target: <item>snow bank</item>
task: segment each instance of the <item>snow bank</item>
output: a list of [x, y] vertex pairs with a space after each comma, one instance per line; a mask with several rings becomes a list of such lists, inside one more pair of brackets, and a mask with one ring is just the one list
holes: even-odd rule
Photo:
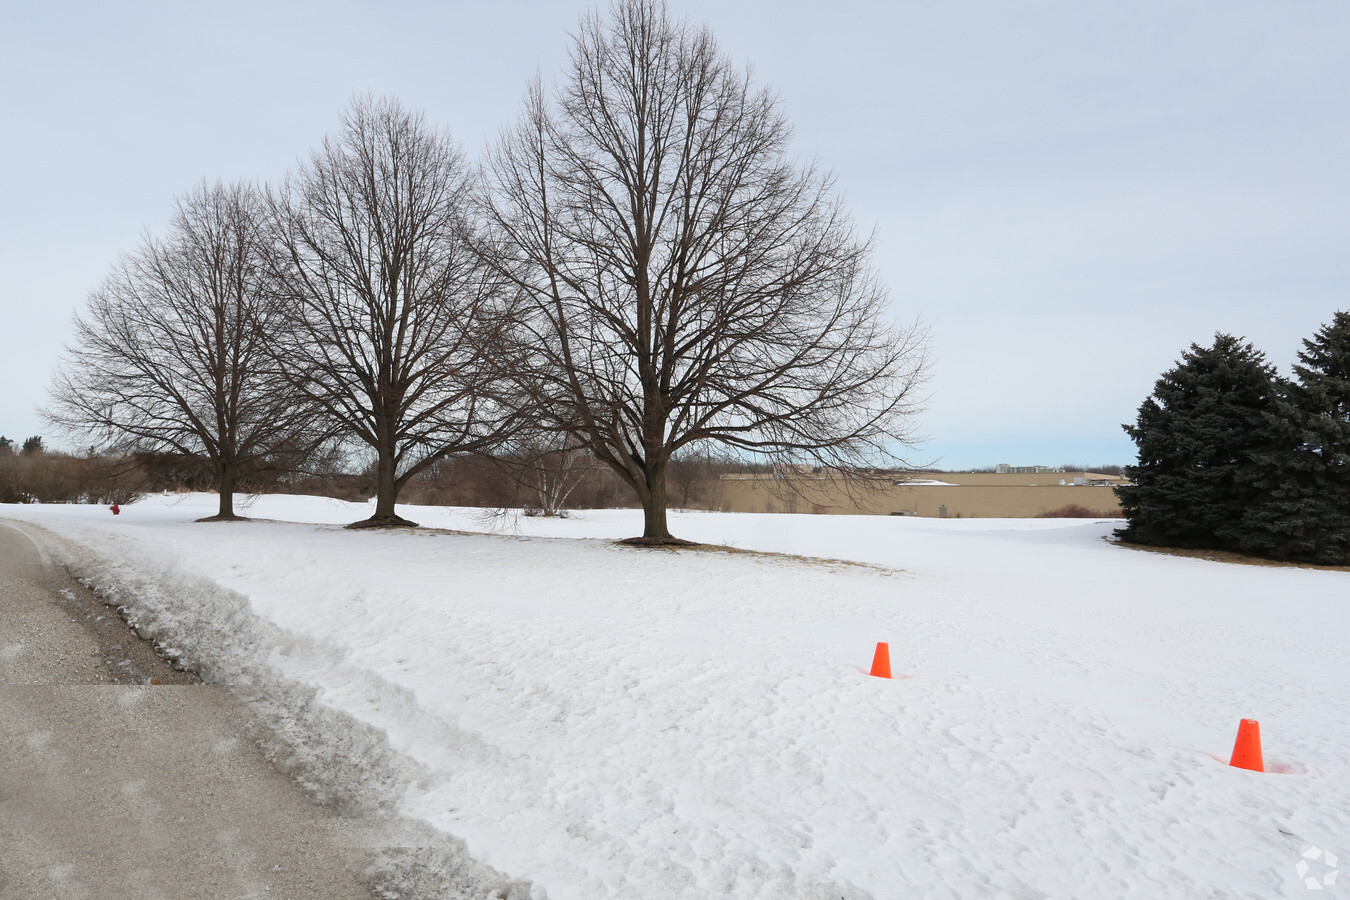
[[[105, 509], [3, 506], [0, 515], [34, 521], [87, 547], [125, 597], [161, 593], [157, 615], [183, 617], [181, 648], [221, 678], [306, 685], [335, 722], [310, 721], [336, 750], [320, 770], [350, 759], [357, 803], [388, 803], [466, 841], [471, 855], [562, 898], [627, 897], [1304, 896], [1296, 865], [1310, 846], [1350, 856], [1350, 690], [1343, 660], [1350, 632], [1350, 573], [1237, 566], [1130, 551], [1105, 544], [1112, 522], [675, 513], [671, 530], [684, 537], [807, 559], [718, 552], [633, 550], [598, 539], [636, 534], [640, 514], [621, 510], [491, 523], [475, 510], [405, 507], [399, 513], [434, 528], [505, 533], [349, 532], [334, 526], [368, 515], [368, 507], [312, 498], [260, 497], [247, 513], [273, 522], [186, 524], [213, 511], [211, 497], [149, 498], [113, 518]], [[1270, 775], [1224, 766], [1240, 717], [1260, 719]], [[876, 641], [889, 640], [896, 680], [864, 674]]]

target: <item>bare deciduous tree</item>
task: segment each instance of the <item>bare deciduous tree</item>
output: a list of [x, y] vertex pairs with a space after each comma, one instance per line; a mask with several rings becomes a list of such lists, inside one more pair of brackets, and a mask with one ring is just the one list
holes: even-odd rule
[[101, 447], [119, 452], [174, 453], [206, 462], [213, 471], [219, 495], [218, 519], [232, 519], [235, 482], [251, 472], [304, 453], [316, 443], [306, 405], [271, 372], [265, 341], [283, 331], [266, 260], [265, 217], [258, 192], [246, 184], [202, 184], [177, 202], [167, 239], [146, 238], [140, 248], [124, 256], [90, 300], [86, 313], [75, 320], [76, 336], [54, 381], [47, 419], [69, 430], [92, 434]]
[[447, 454], [480, 450], [493, 445], [512, 426], [514, 412], [494, 399], [491, 358], [506, 312], [490, 270], [482, 264], [467, 242], [465, 209], [470, 189], [468, 166], [452, 138], [392, 99], [356, 99], [344, 115], [341, 136], [327, 139], [273, 199], [281, 261], [278, 271], [294, 317], [293, 339], [278, 345], [278, 359], [288, 379], [322, 409], [331, 426], [375, 455], [377, 505], [369, 526], [410, 524], [394, 513], [398, 493], [411, 477]]
[[668, 479], [672, 481], [677, 492], [679, 507], [689, 509], [693, 501], [705, 499], [702, 495], [712, 496], [717, 492], [713, 489], [718, 473], [717, 468], [730, 468], [734, 463], [730, 460], [718, 458], [707, 446], [687, 445], [671, 457], [668, 464]]
[[538, 413], [613, 469], [637, 493], [645, 512], [643, 543], [668, 543], [666, 468], [672, 454], [693, 443], [713, 444], [782, 461], [842, 467], [889, 459], [907, 443], [927, 360], [923, 330], [886, 324], [886, 294], [870, 268], [871, 242], [858, 236], [827, 175], [786, 159], [790, 130], [771, 92], [757, 88], [722, 55], [709, 31], [671, 18], [661, 0], [618, 0], [607, 19], [587, 17], [574, 39], [567, 73], [550, 100], [537, 82], [515, 127], [507, 131], [489, 157], [484, 209], [493, 234], [483, 253], [523, 296], [531, 313], [519, 364]]
[[540, 514], [547, 516], [564, 515], [569, 499], [595, 465], [593, 456], [565, 434], [560, 439], [556, 433], [532, 431], [521, 435], [513, 442], [512, 469], [515, 478], [533, 496]]

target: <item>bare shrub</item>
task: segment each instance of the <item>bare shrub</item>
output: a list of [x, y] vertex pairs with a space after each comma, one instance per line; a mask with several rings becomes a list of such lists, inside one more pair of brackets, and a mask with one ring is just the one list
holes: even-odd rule
[[1123, 518], [1123, 512], [1118, 508], [1104, 512], [1095, 512], [1079, 504], [1070, 504], [1040, 513], [1039, 518], [1090, 518], [1094, 519], [1107, 518]]

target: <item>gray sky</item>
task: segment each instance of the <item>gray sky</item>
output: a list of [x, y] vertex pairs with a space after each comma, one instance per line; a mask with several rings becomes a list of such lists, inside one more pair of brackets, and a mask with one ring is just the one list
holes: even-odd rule
[[[897, 319], [922, 315], [934, 328], [933, 400], [919, 427], [932, 439], [914, 458], [950, 466], [1128, 462], [1134, 447], [1120, 429], [1182, 349], [1221, 330], [1246, 336], [1286, 371], [1300, 343], [1350, 299], [1350, 5], [1340, 0], [1095, 3], [1069, 2], [816, 2], [689, 0], [671, 7], [711, 26], [725, 51], [779, 91], [802, 157], [833, 170], [861, 226], [877, 230], [877, 266], [889, 286]], [[228, 4], [136, 3], [6, 4], [0, 40], [0, 432], [16, 440], [43, 431], [36, 414], [74, 313], [120, 253], [165, 227], [173, 199], [200, 179], [277, 179], [329, 131], [356, 92], [391, 94], [450, 127], [472, 155], [515, 115], [528, 78], [557, 75], [584, 2], [245, 1]]]

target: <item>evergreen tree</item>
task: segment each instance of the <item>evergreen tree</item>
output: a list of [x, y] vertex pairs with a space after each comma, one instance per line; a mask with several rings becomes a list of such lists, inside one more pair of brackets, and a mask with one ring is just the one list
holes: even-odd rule
[[1248, 532], [1258, 552], [1277, 558], [1325, 564], [1350, 564], [1350, 312], [1340, 311], [1310, 339], [1305, 339], [1294, 372], [1297, 380], [1287, 384], [1272, 420], [1273, 428], [1286, 437], [1288, 449], [1267, 459], [1276, 475], [1269, 502], [1248, 512]]
[[1128, 525], [1118, 534], [1127, 541], [1154, 545], [1251, 551], [1247, 513], [1269, 500], [1271, 471], [1264, 457], [1277, 451], [1283, 439], [1270, 427], [1279, 394], [1275, 370], [1260, 351], [1232, 336], [1220, 333], [1210, 348], [1192, 344], [1179, 363], [1156, 382], [1154, 392], [1139, 408], [1136, 425], [1123, 427], [1138, 446], [1139, 464], [1125, 467], [1132, 484], [1117, 489]]

